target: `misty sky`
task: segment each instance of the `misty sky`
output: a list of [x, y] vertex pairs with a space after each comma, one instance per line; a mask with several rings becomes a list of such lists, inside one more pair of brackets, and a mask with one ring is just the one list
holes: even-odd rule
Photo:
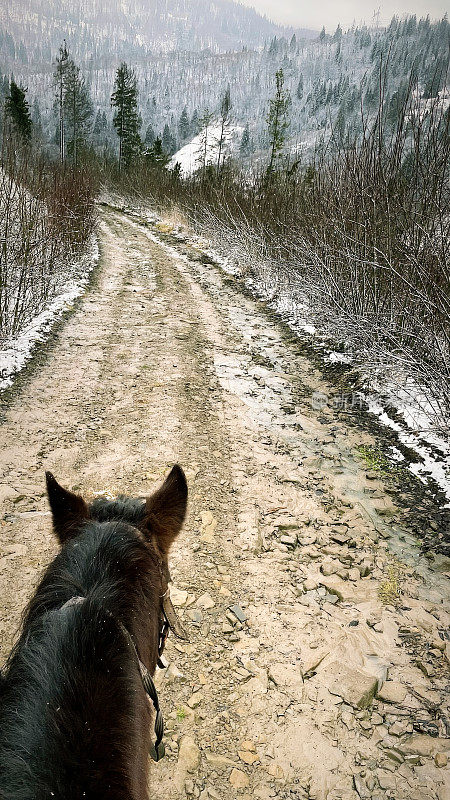
[[392, 0], [392, 2], [385, 2], [374, 0], [319, 0], [319, 2], [304, 2], [304, 0], [240, 0], [243, 4], [252, 6], [277, 22], [318, 29], [325, 25], [327, 32], [334, 30], [339, 21], [346, 28], [354, 22], [358, 23], [363, 20], [369, 24], [373, 19], [374, 12], [380, 8], [380, 22], [389, 21], [394, 14], [401, 16], [407, 13], [415, 13], [419, 17], [429, 14], [431, 19], [440, 18], [448, 11], [448, 1], [434, 0]]

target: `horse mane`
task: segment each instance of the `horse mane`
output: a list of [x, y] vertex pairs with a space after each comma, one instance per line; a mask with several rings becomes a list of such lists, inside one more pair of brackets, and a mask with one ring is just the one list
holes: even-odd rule
[[[137, 643], [154, 642], [145, 654], [153, 669], [156, 661], [159, 597], [159, 574], [157, 554], [133, 525], [143, 513], [143, 503], [120, 500], [126, 522], [109, 521], [116, 510], [107, 511], [100, 501], [93, 503], [93, 511], [99, 519], [86, 522], [78, 535], [67, 543], [46, 570], [34, 595], [24, 613], [22, 632], [9, 657], [4, 675], [0, 682], [0, 800], [40, 800], [52, 796], [59, 800], [85, 797], [92, 800], [139, 797], [140, 776], [130, 779], [127, 766], [146, 743], [142, 720], [150, 727], [150, 715], [135, 657], [123, 635], [118, 620], [126, 626]], [[67, 601], [76, 596], [84, 598], [82, 603], [66, 606]], [[91, 722], [94, 708], [97, 727], [92, 731]], [[136, 715], [136, 702], [142, 705]], [[108, 784], [103, 781], [107, 772]]]

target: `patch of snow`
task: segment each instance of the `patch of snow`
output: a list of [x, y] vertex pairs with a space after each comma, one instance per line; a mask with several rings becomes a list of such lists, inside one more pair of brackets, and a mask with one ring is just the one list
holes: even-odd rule
[[88, 250], [74, 266], [73, 271], [73, 278], [66, 281], [64, 290], [48, 301], [47, 307], [33, 318], [31, 322], [17, 335], [5, 341], [0, 350], [0, 390], [4, 390], [12, 384], [14, 377], [25, 365], [29, 360], [36, 345], [45, 340], [55, 323], [83, 292], [89, 280], [90, 273], [99, 259], [99, 249], [96, 237], [93, 237]]
[[[172, 170], [178, 162], [181, 168], [181, 174], [185, 177], [191, 175], [203, 165], [205, 142], [205, 129], [173, 155], [167, 166]], [[214, 122], [208, 129], [206, 136], [206, 165], [217, 164], [218, 152], [218, 142], [220, 141], [221, 127], [218, 122]], [[224, 134], [224, 155], [228, 156], [237, 150], [239, 135], [242, 135], [243, 130], [242, 126], [235, 126], [228, 126]]]
[[438, 461], [432, 447], [427, 445], [422, 438], [411, 431], [406, 429], [392, 419], [377, 399], [365, 398], [368, 405], [368, 411], [377, 417], [382, 424], [396, 432], [400, 441], [406, 446], [415, 452], [423, 460], [409, 465], [410, 471], [418, 477], [422, 482], [426, 482], [427, 478], [432, 478], [449, 500], [445, 507], [450, 507], [450, 447], [442, 440], [437, 440], [441, 446], [442, 458]]
[[404, 456], [397, 447], [393, 446], [392, 445], [389, 449], [389, 453], [391, 460], [395, 461], [396, 462], [400, 462], [405, 460]]
[[337, 363], [350, 364], [353, 360], [351, 355], [333, 351], [326, 356], [324, 360], [329, 363], [333, 363], [333, 364]]
[[[381, 423], [396, 431], [400, 441], [419, 456], [420, 462], [410, 464], [408, 468], [423, 482], [431, 477], [448, 499], [450, 507], [450, 445], [433, 433], [431, 420], [432, 416], [432, 408], [426, 410], [425, 398], [419, 388], [410, 384], [403, 390], [396, 389], [396, 393], [389, 396], [389, 403], [403, 416], [405, 427], [392, 420], [384, 409], [377, 397], [373, 396], [363, 397], [369, 408], [369, 412], [375, 414]], [[315, 335], [318, 331], [308, 318], [308, 304], [296, 301], [289, 292], [279, 286], [276, 295], [272, 288], [263, 285], [253, 279], [248, 279], [246, 283], [253, 292], [267, 301], [270, 307], [278, 313], [296, 334], [305, 333]], [[351, 353], [343, 354], [329, 349], [324, 359], [330, 363], [339, 363], [350, 364], [353, 360]], [[209, 248], [208, 253], [213, 260], [230, 274], [239, 274], [230, 269], [227, 261]], [[397, 461], [404, 459], [398, 448], [392, 448], [392, 458]]]
[[420, 96], [420, 91], [416, 90], [413, 93], [413, 103], [411, 108], [407, 114], [407, 118], [411, 119], [417, 116], [421, 121], [434, 109], [440, 109], [441, 113], [445, 113], [450, 106], [450, 88], [446, 86], [439, 91], [437, 96], [426, 99]]

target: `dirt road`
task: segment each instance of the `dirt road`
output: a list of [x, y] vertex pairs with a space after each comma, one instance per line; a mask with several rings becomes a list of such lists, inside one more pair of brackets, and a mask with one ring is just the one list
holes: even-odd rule
[[[102, 262], [96, 282], [61, 329], [41, 364], [17, 391], [1, 425], [0, 488], [3, 510], [0, 534], [1, 660], [11, 647], [22, 610], [42, 569], [56, 553], [44, 494], [43, 469], [50, 468], [62, 483], [83, 492], [106, 491], [143, 495], [151, 489], [177, 460], [186, 468], [190, 489], [189, 522], [172, 554], [173, 596], [192, 636], [188, 645], [170, 639], [166, 650], [169, 667], [157, 675], [167, 726], [168, 758], [150, 768], [155, 798], [248, 798], [444, 800], [449, 789], [448, 761], [450, 725], [448, 702], [449, 617], [443, 577], [430, 572], [397, 524], [397, 508], [379, 477], [358, 457], [358, 447], [372, 444], [370, 435], [347, 426], [332, 408], [314, 409], [313, 392], [334, 393], [307, 359], [301, 356], [261, 305], [246, 296], [192, 247], [180, 244], [179, 256], [153, 231], [112, 210], [101, 211]], [[396, 525], [396, 552], [405, 551], [400, 561], [391, 554], [389, 535]]]

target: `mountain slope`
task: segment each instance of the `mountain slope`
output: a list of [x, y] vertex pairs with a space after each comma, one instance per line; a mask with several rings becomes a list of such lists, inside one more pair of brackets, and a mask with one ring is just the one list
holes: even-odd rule
[[[150, 3], [145, 0], [60, 0], [17, 0], [13, 5], [0, 7], [0, 56], [3, 66], [27, 62], [34, 65], [51, 61], [62, 40], [66, 39], [72, 54], [81, 61], [92, 57], [96, 63], [108, 64], [111, 59], [145, 56], [148, 51], [197, 50], [209, 49], [213, 52], [258, 47], [273, 36], [292, 35], [294, 30], [278, 26], [252, 9], [231, 0], [154, 0]], [[315, 32], [300, 29], [297, 34], [311, 37]]]

